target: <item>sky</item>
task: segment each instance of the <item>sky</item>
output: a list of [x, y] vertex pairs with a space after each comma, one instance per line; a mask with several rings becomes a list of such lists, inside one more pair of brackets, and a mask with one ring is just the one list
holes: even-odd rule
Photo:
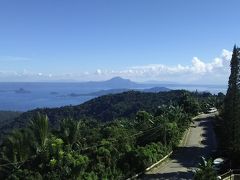
[[73, 81], [104, 80], [117, 76], [137, 81], [163, 81], [196, 84], [226, 84], [229, 74], [229, 63], [233, 46], [240, 43], [240, 9], [240, 0], [149, 0], [49, 0], [34, 1], [30, 0], [0, 0], [0, 81], [7, 82], [24, 81]]

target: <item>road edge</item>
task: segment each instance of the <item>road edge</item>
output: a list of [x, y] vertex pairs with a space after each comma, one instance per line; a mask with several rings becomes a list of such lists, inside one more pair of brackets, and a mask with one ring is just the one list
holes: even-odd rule
[[[163, 162], [171, 155], [172, 155], [173, 151], [170, 152], [165, 156], [161, 159], [155, 163], [148, 167], [142, 172], [136, 174], [131, 177], [126, 179], [127, 180], [135, 179], [140, 176], [149, 171], [155, 167], [159, 165]], [[191, 129], [191, 124], [185, 131], [182, 138], [181, 139], [178, 146], [179, 147], [186, 144], [186, 140], [188, 137], [190, 133]]]

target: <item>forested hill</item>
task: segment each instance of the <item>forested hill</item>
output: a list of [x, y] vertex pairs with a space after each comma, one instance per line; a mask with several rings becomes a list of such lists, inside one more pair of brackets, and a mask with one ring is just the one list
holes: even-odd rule
[[15, 121], [1, 127], [0, 132], [8, 131], [10, 129], [18, 127], [25, 127], [28, 122], [38, 113], [45, 114], [49, 117], [50, 125], [56, 127], [60, 121], [66, 118], [81, 119], [85, 118], [92, 119], [96, 120], [100, 122], [108, 122], [120, 118], [125, 118], [132, 119], [136, 114], [140, 110], [144, 110], [153, 114], [157, 107], [164, 104], [166, 105], [171, 103], [178, 104], [183, 98], [187, 94], [192, 97], [195, 96], [201, 99], [204, 98], [214, 97], [209, 93], [205, 93], [201, 94], [197, 93], [191, 93], [187, 91], [183, 90], [174, 90], [169, 92], [149, 93], [131, 91], [118, 94], [107, 95], [96, 98], [77, 106], [67, 106], [59, 108], [50, 108], [38, 109], [26, 112], [22, 114], [22, 115], [15, 119]]
[[[9, 124], [13, 123], [15, 120], [15, 118], [20, 116], [21, 112], [7, 111], [0, 111], [0, 143], [1, 141], [1, 136], [5, 127], [9, 128], [7, 130], [10, 128], [12, 127], [9, 127]], [[2, 127], [4, 128], [1, 128]]]
[[[10, 130], [15, 127], [25, 126], [25, 128], [15, 129], [3, 138], [0, 147], [0, 179], [34, 179], [62, 179], [66, 180], [71, 179], [91, 179], [95, 180], [100, 179], [114, 179], [118, 180], [126, 179], [142, 171], [165, 156], [178, 145], [185, 131], [190, 125], [192, 117], [214, 105], [224, 96], [215, 96], [208, 93], [193, 93], [178, 90], [180, 91], [174, 91], [155, 93], [147, 93], [130, 91], [125, 93], [103, 96], [92, 100], [78, 106], [70, 106], [52, 109], [39, 109], [24, 113], [12, 123], [0, 129], [0, 132]], [[97, 120], [99, 122], [83, 119], [84, 117]], [[49, 128], [49, 123], [56, 127]], [[120, 117], [125, 119], [118, 120]], [[31, 123], [27, 124], [31, 119]]]
[[1, 125], [8, 122], [13, 121], [16, 117], [20, 116], [21, 112], [9, 111], [0, 111], [0, 123]]

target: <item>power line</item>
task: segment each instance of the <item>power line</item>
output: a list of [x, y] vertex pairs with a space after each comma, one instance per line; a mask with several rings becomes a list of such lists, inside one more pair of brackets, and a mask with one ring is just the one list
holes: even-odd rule
[[[158, 128], [162, 126], [160, 124], [159, 126], [153, 127], [150, 128], [143, 131], [137, 133], [130, 136], [129, 135], [130, 138], [136, 136], [141, 135], [147, 132]], [[97, 145], [86, 147], [82, 149], [79, 150], [82, 151], [97, 147], [104, 146], [104, 144], [99, 144]], [[116, 139], [114, 140], [110, 141], [112, 142], [119, 141]]]
[[[151, 131], [160, 127], [162, 126], [160, 125], [158, 126], [149, 128], [143, 131], [141, 131], [137, 133], [130, 136], [129, 137], [131, 138], [136, 136], [141, 135], [147, 132]], [[100, 146], [105, 146], [105, 144], [100, 144], [92, 146], [91, 146], [80, 149], [79, 151], [83, 151], [93, 148], [102, 147]], [[30, 160], [26, 160], [26, 161], [17, 162], [13, 163], [0, 164], [0, 167], [8, 166], [9, 165], [15, 165], [27, 162], [28, 161]], [[119, 140], [116, 139], [115, 140], [111, 140], [111, 142], [115, 142]]]

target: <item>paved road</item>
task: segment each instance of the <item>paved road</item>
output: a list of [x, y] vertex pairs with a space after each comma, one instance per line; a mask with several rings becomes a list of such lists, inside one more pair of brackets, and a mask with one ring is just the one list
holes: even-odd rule
[[193, 175], [192, 170], [197, 167], [199, 161], [201, 156], [206, 156], [210, 154], [212, 150], [216, 149], [216, 143], [215, 136], [212, 125], [212, 120], [211, 122], [210, 117], [214, 116], [214, 113], [210, 114], [203, 114], [197, 117], [186, 135], [185, 140], [181, 146], [173, 153], [168, 161], [155, 168], [148, 172], [142, 177], [139, 179], [158, 179], [162, 180], [168, 179], [172, 180], [185, 179], [192, 179]]

